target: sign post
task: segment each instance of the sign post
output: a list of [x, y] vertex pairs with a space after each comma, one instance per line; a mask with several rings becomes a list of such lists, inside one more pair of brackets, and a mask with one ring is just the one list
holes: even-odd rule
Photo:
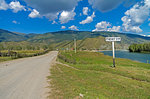
[[74, 39], [74, 46], [75, 54], [77, 52], [76, 49], [76, 39]]
[[112, 42], [112, 46], [113, 58], [113, 67], [116, 67], [115, 62], [115, 41], [121, 41], [121, 37], [107, 37], [105, 38], [107, 42]]

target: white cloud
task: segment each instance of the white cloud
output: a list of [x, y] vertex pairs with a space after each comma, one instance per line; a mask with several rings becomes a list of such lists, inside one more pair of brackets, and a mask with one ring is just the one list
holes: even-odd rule
[[12, 23], [17, 24], [21, 24], [15, 20], [13, 20]]
[[35, 9], [33, 9], [33, 10], [28, 16], [32, 18], [40, 17], [40, 16], [39, 12]]
[[78, 14], [81, 16], [82, 16], [82, 13]]
[[14, 20], [14, 21], [11, 22], [17, 24], [17, 23], [18, 22]]
[[112, 25], [108, 22], [104, 21], [97, 23], [95, 27], [96, 27], [96, 29], [92, 31], [107, 31], [109, 29], [107, 28], [111, 26]]
[[120, 26], [113, 26], [111, 29], [111, 24], [109, 22], [104, 21], [97, 23], [95, 27], [97, 28], [92, 31], [107, 31], [116, 32], [120, 32], [121, 28]]
[[23, 10], [26, 11], [25, 6], [21, 5], [19, 1], [13, 1], [8, 4], [4, 1], [6, 0], [0, 0], [0, 10], [3, 10], [12, 9], [14, 13], [18, 13], [16, 12], [21, 11]]
[[80, 30], [76, 27], [78, 26], [73, 25], [69, 27], [69, 29], [74, 30]]
[[80, 22], [80, 24], [84, 24], [91, 23], [92, 22], [94, 17], [95, 17], [95, 12], [92, 12], [94, 13], [90, 16], [89, 16], [84, 20]]
[[62, 26], [61, 29], [66, 29], [66, 26]]
[[0, 0], [0, 10], [6, 10], [10, 7], [9, 6], [5, 1], [6, 0]]
[[18, 13], [16, 12], [21, 11], [23, 10], [26, 11], [25, 6], [21, 5], [19, 1], [13, 1], [9, 4], [10, 8], [11, 9], [12, 9], [14, 13]]
[[74, 20], [74, 16], [77, 14], [74, 12], [74, 8], [72, 11], [63, 11], [60, 15], [59, 19], [62, 25], [63, 24], [69, 22], [70, 20]]
[[29, 6], [30, 6], [38, 11], [39, 11], [40, 15], [45, 16], [51, 20], [55, 20], [58, 16], [60, 12], [65, 11], [69, 12], [77, 6], [78, 1], [81, 1], [79, 0], [42, 0], [44, 1], [38, 0], [24, 0], [28, 5]]
[[89, 11], [88, 7], [83, 7], [83, 15], [88, 15], [88, 11]]
[[115, 32], [120, 32], [121, 28], [120, 26], [113, 26], [112, 28], [108, 28], [107, 32], [108, 31]]
[[144, 0], [146, 1], [142, 2], [136, 4], [130, 9], [125, 12], [125, 16], [124, 17], [123, 16], [121, 20], [123, 21], [123, 25], [121, 26], [123, 26], [123, 30], [127, 32], [134, 32], [139, 33], [137, 32], [142, 32], [142, 29], [140, 27], [148, 17], [150, 14], [150, 0]]
[[57, 22], [55, 21], [53, 21], [52, 24], [57, 24]]
[[140, 34], [142, 36], [146, 37], [148, 35]]

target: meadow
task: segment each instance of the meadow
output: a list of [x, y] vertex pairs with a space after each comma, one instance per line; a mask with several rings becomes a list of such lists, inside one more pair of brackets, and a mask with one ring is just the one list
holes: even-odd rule
[[150, 99], [150, 64], [147, 64], [125, 59], [116, 58], [116, 68], [112, 68], [112, 57], [104, 55], [104, 54], [96, 52], [85, 52], [81, 51], [76, 53], [72, 52], [60, 52], [57, 59], [57, 63], [50, 68], [51, 74], [48, 78], [50, 79], [50, 88], [51, 90], [49, 98], [58, 99]]

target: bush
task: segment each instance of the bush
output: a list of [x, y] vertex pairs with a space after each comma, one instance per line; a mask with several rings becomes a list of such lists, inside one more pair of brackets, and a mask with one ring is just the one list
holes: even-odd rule
[[145, 43], [143, 44], [133, 44], [129, 46], [129, 51], [132, 52], [150, 52], [150, 43]]
[[[22, 58], [27, 57], [31, 57], [45, 54], [49, 52], [49, 50], [46, 50], [42, 51], [34, 51], [34, 53], [31, 51], [20, 51], [16, 52], [12, 51], [4, 52], [0, 52], [0, 57], [11, 57], [13, 59]], [[33, 53], [34, 54], [29, 54], [29, 53]]]

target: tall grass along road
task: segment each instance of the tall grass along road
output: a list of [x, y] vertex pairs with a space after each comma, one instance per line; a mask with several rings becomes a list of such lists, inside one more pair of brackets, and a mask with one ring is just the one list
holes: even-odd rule
[[0, 99], [45, 99], [48, 91], [47, 88], [48, 84], [47, 83], [47, 78], [46, 78], [49, 74], [49, 69], [53, 60], [56, 58], [58, 52], [54, 51], [47, 54], [35, 57], [21, 59], [0, 63]]

